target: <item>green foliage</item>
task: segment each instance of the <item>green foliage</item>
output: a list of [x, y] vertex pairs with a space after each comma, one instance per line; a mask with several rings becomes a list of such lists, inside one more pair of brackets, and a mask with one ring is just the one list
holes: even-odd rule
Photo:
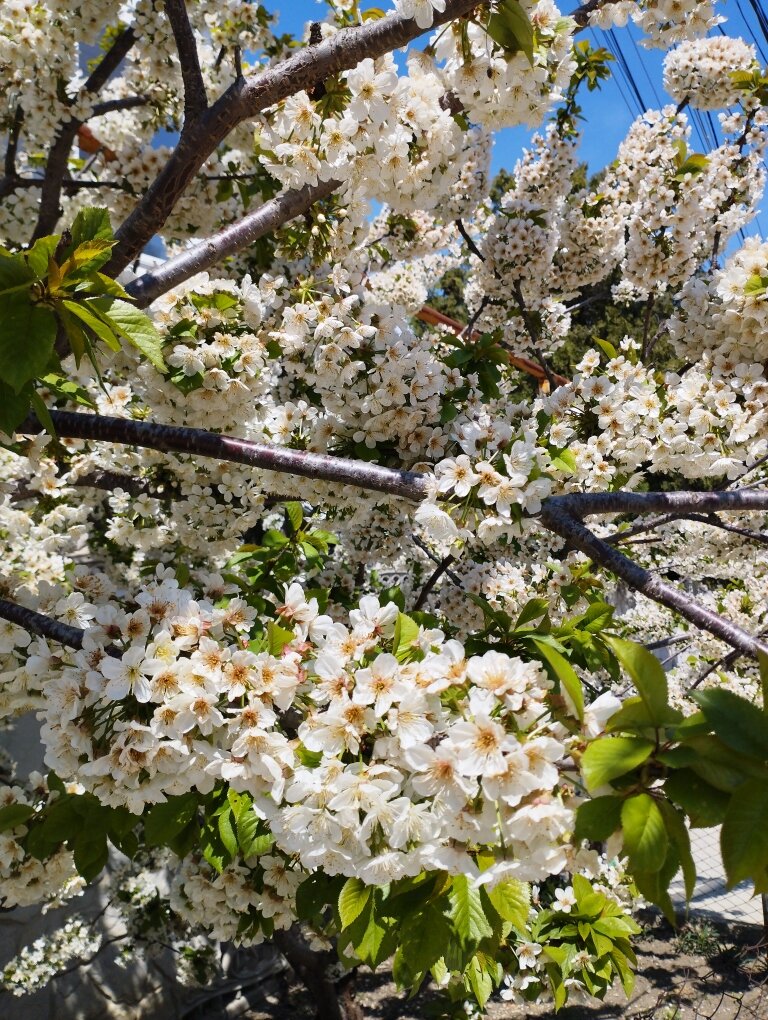
[[[14, 253], [0, 247], [0, 398], [0, 430], [11, 434], [33, 408], [46, 426], [46, 409], [37, 390], [46, 388], [46, 380], [61, 378], [60, 359], [72, 352], [78, 365], [87, 355], [98, 375], [96, 348], [100, 342], [113, 351], [120, 351], [120, 340], [130, 343], [160, 371], [166, 370], [161, 353], [162, 340], [148, 316], [125, 300], [128, 296], [120, 285], [100, 272], [110, 257], [115, 242], [105, 209], [85, 208], [78, 213], [70, 231], [60, 235], [40, 238], [28, 249]], [[64, 390], [48, 389], [55, 396], [65, 396]]]

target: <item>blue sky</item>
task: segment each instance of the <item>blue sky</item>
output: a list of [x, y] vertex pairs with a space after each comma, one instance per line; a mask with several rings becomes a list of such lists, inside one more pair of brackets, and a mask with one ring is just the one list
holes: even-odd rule
[[[631, 27], [608, 33], [590, 30], [587, 37], [594, 47], [603, 46], [615, 52], [619, 49], [625, 63], [623, 68], [614, 61], [612, 78], [595, 93], [582, 92], [581, 102], [586, 120], [580, 153], [592, 171], [597, 171], [614, 159], [618, 146], [630, 125], [642, 108], [656, 108], [670, 101], [662, 87], [662, 51], [645, 49], [639, 46], [640, 33]], [[751, 42], [757, 41], [761, 58], [768, 64], [768, 42], [761, 30], [756, 12], [765, 0], [729, 0], [718, 5], [719, 12], [728, 18], [722, 29], [729, 35], [741, 36]], [[279, 29], [299, 34], [307, 21], [322, 15], [326, 7], [321, 0], [275, 0], [274, 4], [266, 3], [268, 9], [280, 11]], [[519, 128], [499, 132], [496, 137], [493, 160], [494, 172], [503, 167], [510, 169], [530, 137], [530, 130]], [[694, 147], [705, 149], [711, 125], [705, 121], [698, 124], [704, 137], [694, 137]]]

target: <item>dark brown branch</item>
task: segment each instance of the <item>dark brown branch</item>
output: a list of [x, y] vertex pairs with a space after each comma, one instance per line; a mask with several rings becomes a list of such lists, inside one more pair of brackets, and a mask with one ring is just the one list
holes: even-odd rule
[[467, 230], [461, 218], [457, 218], [455, 222], [459, 232], [471, 253], [475, 255], [481, 262], [485, 262], [485, 257], [479, 249], [476, 243]]
[[413, 607], [414, 611], [421, 610], [440, 578], [448, 571], [450, 567], [455, 561], [455, 557], [448, 553], [438, 564], [433, 572], [427, 580], [421, 590]]
[[295, 217], [308, 211], [314, 203], [328, 196], [340, 186], [338, 182], [330, 181], [284, 194], [266, 203], [262, 207], [214, 235], [166, 262], [154, 272], [142, 275], [128, 286], [127, 290], [140, 307], [146, 307], [158, 297], [179, 284], [223, 261], [227, 257], [245, 248], [261, 237], [265, 236]]
[[14, 191], [19, 179], [16, 163], [16, 158], [18, 151], [18, 143], [25, 113], [20, 105], [16, 108], [9, 133], [8, 142], [4, 159], [4, 176], [0, 181], [0, 198], [6, 197]]
[[[38, 218], [32, 237], [32, 242], [53, 232], [59, 218], [62, 186], [66, 176], [71, 150], [83, 121], [77, 118], [72, 118], [60, 126], [48, 155], [42, 189]], [[84, 84], [83, 91], [93, 94], [97, 94], [121, 63], [137, 39], [131, 28], [126, 28], [118, 35], [110, 48]]]
[[165, 11], [171, 25], [179, 59], [184, 89], [184, 130], [208, 109], [208, 100], [199, 61], [199, 57], [196, 40], [190, 23], [185, 0], [164, 0]]
[[540, 348], [541, 338], [541, 332], [525, 302], [521, 284], [519, 279], [514, 282], [513, 289], [518, 307], [531, 343], [532, 353], [544, 372], [551, 391], [557, 388], [557, 381]]
[[[61, 191], [72, 192], [83, 190], [96, 190], [103, 189], [124, 191], [133, 195], [133, 191], [126, 182], [73, 179], [67, 179], [62, 182]], [[16, 178], [14, 189], [42, 188], [44, 182], [42, 178]]]
[[[237, 125], [302, 90], [306, 90], [333, 75], [353, 67], [367, 57], [375, 58], [405, 45], [423, 33], [414, 20], [400, 15], [393, 15], [353, 28], [343, 29], [316, 45], [308, 47], [258, 74], [237, 80], [196, 120], [187, 126], [175, 150], [151, 186], [117, 232], [118, 244], [104, 272], [116, 276], [138, 255], [156, 232], [160, 230], [192, 179], [215, 149]], [[435, 12], [434, 27], [445, 24], [467, 13], [478, 5], [476, 0], [447, 0], [445, 12]]]
[[92, 107], [89, 119], [103, 115], [112, 112], [144, 106], [149, 104], [149, 97], [139, 95], [122, 98], [117, 98], [109, 100], [96, 104]]
[[68, 625], [16, 603], [5, 599], [0, 599], [0, 618], [7, 620], [34, 634], [78, 650], [82, 648], [84, 632], [80, 629]]
[[[353, 486], [415, 501], [423, 500], [427, 487], [427, 476], [410, 471], [390, 469], [365, 462], [327, 455], [294, 450], [274, 445], [262, 444], [217, 434], [201, 429], [156, 424], [91, 414], [50, 410], [50, 415], [59, 438], [72, 438], [140, 447], [166, 452], [176, 452], [212, 458], [221, 461], [246, 464], [260, 469]], [[29, 417], [16, 431], [20, 434], [37, 434], [44, 430], [36, 418]]]
[[656, 575], [624, 556], [586, 527], [581, 518], [587, 514], [626, 513], [652, 513], [667, 510], [687, 512], [735, 509], [751, 510], [768, 508], [768, 491], [743, 493], [729, 492], [694, 493], [621, 493], [577, 494], [550, 498], [545, 503], [540, 518], [544, 526], [590, 557], [596, 564], [610, 571], [623, 580], [634, 590], [678, 613], [690, 622], [724, 641], [740, 653], [755, 657], [759, 650], [768, 654], [768, 644], [712, 611], [706, 609], [689, 596], [663, 581]]

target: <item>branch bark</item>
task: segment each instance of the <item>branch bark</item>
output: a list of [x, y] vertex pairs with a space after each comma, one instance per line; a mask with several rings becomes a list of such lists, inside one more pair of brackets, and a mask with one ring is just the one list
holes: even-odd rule
[[[258, 74], [236, 80], [205, 112], [187, 126], [175, 150], [144, 196], [117, 231], [118, 243], [104, 272], [115, 277], [140, 253], [151, 238], [163, 225], [194, 176], [215, 149], [237, 125], [286, 98], [312, 86], [343, 70], [350, 69], [367, 57], [375, 58], [405, 45], [424, 33], [414, 19], [392, 15], [357, 27], [344, 29], [319, 44], [310, 46]], [[434, 28], [467, 14], [478, 5], [476, 0], [447, 0], [445, 12], [435, 12]]]
[[[83, 121], [77, 118], [72, 118], [61, 126], [49, 152], [42, 187], [38, 218], [32, 237], [32, 241], [52, 233], [59, 218], [61, 194], [72, 146]], [[132, 29], [127, 27], [118, 35], [110, 48], [84, 84], [83, 89], [87, 93], [97, 94], [113, 74], [134, 44], [136, 37]]]
[[16, 603], [5, 599], [0, 599], [0, 618], [4, 619], [16, 624], [25, 630], [41, 637], [48, 638], [58, 643], [78, 650], [82, 648], [84, 632], [80, 629], [68, 625]]
[[266, 203], [262, 207], [214, 235], [167, 261], [156, 271], [144, 274], [127, 286], [126, 290], [136, 301], [139, 307], [146, 307], [163, 294], [199, 273], [211, 268], [296, 217], [308, 211], [315, 202], [327, 197], [340, 187], [340, 182], [328, 181], [283, 194]]
[[165, 11], [171, 25], [179, 58], [184, 90], [184, 129], [207, 110], [208, 106], [207, 96], [199, 61], [197, 45], [184, 0], [164, 0]]
[[742, 654], [757, 657], [758, 650], [768, 655], [768, 643], [702, 606], [685, 593], [663, 581], [660, 577], [624, 556], [604, 540], [599, 539], [583, 522], [582, 517], [588, 514], [686, 512], [713, 512], [717, 510], [760, 510], [768, 508], [768, 491], [753, 490], [748, 492], [662, 493], [621, 493], [577, 494], [550, 498], [545, 502], [540, 518], [544, 526], [590, 557], [596, 564], [607, 569], [623, 580], [634, 590], [678, 613], [689, 622], [721, 639]]
[[[185, 453], [227, 462], [246, 464], [257, 468], [376, 491], [417, 502], [425, 497], [428, 477], [411, 471], [391, 469], [368, 463], [335, 456], [307, 452], [220, 435], [201, 429], [156, 424], [91, 414], [50, 410], [50, 415], [58, 436], [141, 447], [160, 451]], [[39, 434], [44, 428], [36, 418], [30, 417], [16, 430], [20, 434]]]

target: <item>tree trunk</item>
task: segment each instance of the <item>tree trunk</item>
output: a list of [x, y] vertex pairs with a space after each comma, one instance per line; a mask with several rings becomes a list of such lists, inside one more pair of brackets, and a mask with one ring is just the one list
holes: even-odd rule
[[338, 959], [334, 953], [313, 951], [301, 936], [297, 925], [288, 931], [275, 931], [274, 941], [310, 994], [316, 1007], [316, 1020], [365, 1020], [360, 1004], [355, 1001], [355, 971], [348, 972], [340, 977], [336, 976], [339, 965]]

